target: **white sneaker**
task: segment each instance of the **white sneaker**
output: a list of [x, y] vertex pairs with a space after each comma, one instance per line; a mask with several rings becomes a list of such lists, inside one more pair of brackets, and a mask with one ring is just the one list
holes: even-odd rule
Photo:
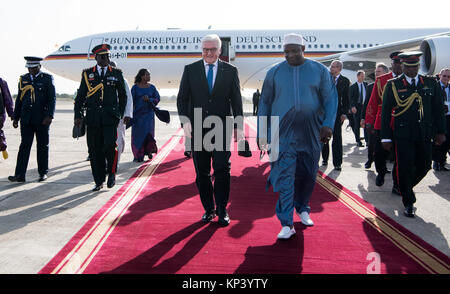
[[314, 226], [314, 224], [309, 215], [308, 212], [305, 211], [301, 213], [299, 213], [296, 211], [297, 214], [300, 218], [302, 223], [306, 226]]
[[292, 230], [289, 226], [284, 226], [278, 235], [278, 239], [288, 239], [293, 235], [296, 233], [296, 232], [293, 226]]

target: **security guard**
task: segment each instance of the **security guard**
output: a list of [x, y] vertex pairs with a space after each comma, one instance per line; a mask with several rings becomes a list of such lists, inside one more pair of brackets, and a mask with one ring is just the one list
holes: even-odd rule
[[115, 184], [115, 177], [118, 155], [116, 142], [117, 136], [117, 129], [119, 122], [123, 117], [127, 101], [127, 96], [122, 71], [109, 65], [110, 46], [107, 44], [102, 44], [93, 48], [97, 65], [82, 72], [81, 83], [75, 101], [74, 111], [75, 113], [75, 125], [81, 124], [82, 109], [85, 104], [86, 109], [85, 121], [87, 128], [87, 139], [91, 168], [95, 183], [95, 187], [92, 191], [98, 191], [103, 188], [103, 184], [106, 176], [105, 171], [109, 174], [108, 178], [107, 187], [112, 188]]
[[439, 145], [445, 141], [445, 119], [443, 110], [442, 93], [439, 88], [437, 81], [432, 77], [418, 75], [421, 52], [406, 52], [399, 55], [402, 63], [403, 75], [388, 81], [383, 96], [381, 124], [381, 136], [384, 148], [389, 151], [392, 147], [392, 138], [396, 145], [397, 170], [399, 188], [405, 208], [404, 214], [408, 217], [415, 217], [415, 206], [416, 198], [413, 189], [426, 175], [431, 166], [432, 152], [432, 138]]
[[34, 136], [36, 135], [37, 147], [37, 158], [39, 177], [40, 182], [47, 180], [48, 167], [49, 145], [49, 128], [54, 116], [56, 97], [54, 84], [52, 75], [40, 71], [41, 67], [40, 62], [44, 59], [37, 57], [30, 57], [25, 57], [26, 63], [29, 73], [21, 76], [19, 82], [18, 95], [16, 99], [15, 104], [13, 127], [18, 128], [20, 119], [21, 139], [15, 172], [15, 175], [8, 177], [9, 181], [14, 182], [25, 182], [26, 172]]

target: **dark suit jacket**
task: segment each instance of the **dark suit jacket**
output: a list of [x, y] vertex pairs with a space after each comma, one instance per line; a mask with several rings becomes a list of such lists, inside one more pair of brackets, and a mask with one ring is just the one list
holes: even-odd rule
[[[97, 71], [97, 66], [94, 67], [84, 70], [82, 74], [82, 79], [76, 96], [74, 109], [75, 115], [75, 119], [82, 117], [82, 108], [86, 106], [86, 125], [90, 126], [111, 125], [117, 124], [124, 114], [127, 101], [127, 96], [122, 71], [116, 68], [108, 67], [103, 81]], [[101, 98], [102, 90], [98, 90], [96, 93], [89, 97], [87, 97], [89, 91], [84, 75], [86, 72], [87, 81], [93, 89], [102, 82], [104, 87], [103, 94], [103, 101]]]
[[[32, 81], [31, 76], [29, 73], [22, 76], [19, 85], [18, 95], [15, 103], [14, 120], [19, 121], [20, 119], [23, 124], [36, 124], [40, 125], [43, 121], [45, 117], [49, 117], [53, 118], [55, 110], [56, 96], [52, 75], [42, 72]], [[31, 85], [34, 89], [34, 102], [32, 98], [31, 90], [23, 91], [21, 90]]]
[[194, 108], [202, 108], [202, 123], [205, 118], [209, 116], [216, 116], [221, 118], [225, 122], [226, 116], [243, 116], [243, 112], [242, 99], [240, 89], [240, 85], [237, 68], [229, 63], [219, 60], [217, 74], [212, 93], [211, 95], [209, 92], [203, 59], [196, 62], [185, 66], [177, 98], [177, 103], [178, 113], [182, 124], [186, 122], [186, 118], [188, 118], [194, 130]]
[[[350, 108], [355, 107], [357, 106], [359, 97], [359, 89], [358, 84], [356, 81], [355, 83], [351, 85], [350, 90], [349, 101], [350, 99]], [[366, 97], [367, 95], [367, 82], [363, 82], [366, 92]], [[365, 102], [364, 99], [365, 100], [363, 96], [363, 103]]]
[[336, 119], [339, 120], [341, 115], [347, 115], [349, 110], [349, 96], [350, 80], [344, 76], [340, 75], [337, 81], [336, 88], [337, 88], [338, 98], [338, 110]]
[[374, 83], [372, 83], [368, 85], [366, 89], [366, 96], [363, 107], [362, 112], [361, 119], [365, 119], [366, 112], [366, 108], [367, 108], [374, 85]]

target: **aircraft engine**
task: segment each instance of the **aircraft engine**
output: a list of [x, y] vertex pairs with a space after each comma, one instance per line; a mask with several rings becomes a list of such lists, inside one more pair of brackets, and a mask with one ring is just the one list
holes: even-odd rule
[[421, 43], [420, 49], [423, 53], [421, 60], [420, 71], [425, 74], [432, 75], [439, 73], [441, 69], [450, 67], [450, 36], [443, 36], [441, 37], [437, 37], [426, 39]]

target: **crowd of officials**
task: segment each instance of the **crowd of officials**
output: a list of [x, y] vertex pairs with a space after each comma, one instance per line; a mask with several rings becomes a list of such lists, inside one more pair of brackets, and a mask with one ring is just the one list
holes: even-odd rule
[[[81, 75], [81, 81], [75, 98], [74, 109], [74, 127], [86, 130], [78, 135], [86, 135], [90, 163], [95, 185], [92, 191], [98, 191], [102, 189], [107, 175], [107, 187], [112, 188], [115, 184], [115, 178], [121, 155], [125, 147], [125, 130], [131, 126], [132, 137], [131, 146], [135, 162], [142, 162], [146, 155], [150, 160], [157, 151], [155, 136], [155, 119], [154, 110], [160, 99], [159, 94], [155, 86], [150, 83], [150, 72], [146, 69], [141, 69], [137, 74], [133, 85], [130, 89], [128, 81], [124, 78], [122, 72], [115, 63], [110, 61], [110, 45], [102, 44], [92, 49], [97, 61], [96, 65], [83, 71]], [[53, 77], [49, 74], [41, 71], [41, 64], [42, 58], [25, 56], [28, 73], [20, 77], [18, 95], [14, 105], [9, 91], [5, 81], [1, 80], [2, 89], [1, 106], [12, 119], [14, 128], [18, 128], [20, 121], [21, 139], [15, 172], [13, 176], [8, 177], [9, 181], [22, 183], [26, 181], [27, 166], [34, 137], [36, 137], [39, 181], [46, 181], [48, 177], [49, 137], [49, 128], [54, 116], [56, 99], [56, 95]], [[1, 150], [6, 158], [6, 139], [2, 130], [0, 133]], [[3, 126], [6, 116], [3, 110], [1, 121]]]
[[[278, 239], [289, 239], [295, 232], [293, 225], [293, 211], [297, 213], [304, 225], [312, 226], [309, 204], [321, 155], [322, 165], [327, 166], [331, 147], [333, 168], [341, 172], [343, 159], [342, 132], [344, 121], [349, 120], [347, 128], [353, 131], [357, 147], [367, 147], [368, 158], [364, 168], [370, 168], [374, 162], [377, 173], [376, 186], [383, 186], [386, 173], [392, 173], [393, 183], [392, 192], [402, 196], [406, 216], [414, 218], [416, 197], [413, 189], [425, 176], [431, 167], [436, 171], [447, 171], [446, 158], [450, 144], [445, 130], [450, 129], [449, 90], [450, 69], [444, 68], [437, 77], [418, 75], [421, 52], [393, 52], [390, 56], [391, 70], [383, 63], [375, 65], [375, 83], [367, 84], [365, 71], [358, 71], [354, 83], [342, 75], [343, 63], [337, 59], [328, 67], [304, 57], [303, 37], [295, 34], [285, 35], [283, 46], [286, 60], [268, 71], [262, 90], [253, 94], [253, 115], [258, 117], [258, 146], [262, 151], [275, 152], [269, 129], [262, 127], [260, 118], [276, 116], [280, 119], [277, 159], [271, 163], [271, 171], [268, 182], [280, 196], [276, 210], [282, 226]], [[110, 59], [110, 46], [102, 43], [93, 49], [97, 65], [82, 71], [80, 84], [74, 103], [74, 128], [85, 126], [91, 169], [95, 184], [93, 191], [101, 190], [106, 179], [108, 189], [114, 186], [119, 159], [125, 145], [124, 138], [125, 128], [132, 127], [132, 150], [135, 162], [142, 162], [146, 156], [150, 159], [158, 151], [155, 139], [155, 109], [160, 100], [158, 90], [150, 83], [151, 77], [148, 69], [140, 69], [131, 88], [122, 73]], [[28, 73], [20, 77], [18, 95], [14, 105], [6, 82], [0, 79], [0, 150], [7, 159], [6, 140], [2, 129], [7, 114], [12, 118], [14, 129], [20, 126], [21, 140], [14, 175], [7, 178], [12, 182], [25, 182], [32, 143], [36, 136], [39, 181], [47, 181], [49, 149], [49, 128], [54, 117], [56, 97], [53, 76], [41, 71], [40, 57], [25, 57]], [[203, 126], [204, 119], [213, 115], [225, 121], [226, 117], [243, 117], [243, 111], [237, 67], [221, 60], [221, 39], [216, 35], [207, 35], [202, 40], [202, 59], [184, 68], [177, 99], [178, 114], [186, 137], [195, 141], [194, 109], [203, 109], [201, 138], [210, 130]], [[220, 225], [226, 226], [231, 222], [227, 210], [230, 188], [231, 152], [225, 147], [220, 150], [190, 150], [196, 173], [196, 183], [205, 212], [202, 218], [203, 222], [210, 222], [218, 215]], [[235, 123], [235, 136], [238, 141], [244, 140], [243, 124]], [[393, 170], [389, 171], [386, 164], [389, 159], [394, 162]], [[318, 90], [313, 93], [309, 90], [314, 87]]]

